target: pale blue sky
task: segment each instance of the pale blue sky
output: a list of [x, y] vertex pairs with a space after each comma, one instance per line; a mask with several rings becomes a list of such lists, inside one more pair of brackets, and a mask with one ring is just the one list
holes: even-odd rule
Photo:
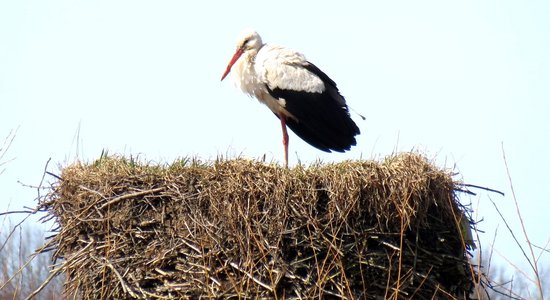
[[[255, 27], [266, 42], [285, 45], [298, 50], [335, 80], [351, 107], [365, 116], [365, 122], [353, 115], [362, 131], [357, 146], [345, 154], [324, 154], [290, 134], [290, 164], [301, 161], [381, 158], [394, 151], [423, 150], [442, 167], [456, 167], [466, 182], [503, 190], [507, 196], [490, 195], [520, 234], [500, 148], [503, 142], [521, 210], [533, 243], [544, 247], [550, 237], [549, 211], [550, 159], [548, 155], [550, 120], [550, 1], [378, 1], [374, 2], [294, 1], [265, 2], [255, 1], [196, 2], [170, 1], [0, 1], [0, 138], [7, 136], [10, 130], [20, 128], [5, 159], [11, 159], [0, 178], [0, 210], [32, 205], [36, 192], [17, 183], [38, 184], [46, 161], [53, 158], [49, 169], [54, 172], [76, 158], [86, 161], [95, 160], [105, 148], [111, 153], [138, 155], [146, 161], [169, 163], [178, 157], [195, 155], [208, 159], [225, 153], [283, 161], [279, 122], [268, 109], [234, 88], [230, 80], [219, 83], [219, 79], [234, 51], [236, 37], [244, 27]], [[473, 198], [483, 231], [483, 245], [489, 247], [496, 227], [500, 226], [495, 247], [507, 258], [520, 265], [522, 259], [484, 192]], [[542, 257], [547, 266], [550, 259], [547, 253]]]

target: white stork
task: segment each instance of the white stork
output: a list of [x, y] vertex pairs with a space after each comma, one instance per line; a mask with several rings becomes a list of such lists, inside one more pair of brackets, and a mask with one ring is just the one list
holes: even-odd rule
[[360, 130], [351, 118], [344, 97], [340, 94], [335, 82], [313, 64], [306, 60], [303, 54], [296, 52], [284, 47], [264, 44], [259, 34], [251, 29], [246, 29], [239, 37], [236, 51], [229, 63], [221, 79], [225, 78], [232, 69], [236, 84], [246, 93], [256, 98], [267, 106], [280, 120], [282, 126], [285, 164], [288, 167], [288, 139], [286, 125], [297, 135], [312, 146], [326, 152], [344, 152], [356, 143], [355, 136], [359, 134]]

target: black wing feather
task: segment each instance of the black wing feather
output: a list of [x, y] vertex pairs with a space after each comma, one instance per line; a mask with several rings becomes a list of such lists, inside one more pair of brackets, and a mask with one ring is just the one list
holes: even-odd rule
[[327, 152], [335, 151], [342, 152], [349, 150], [351, 146], [356, 145], [356, 141], [355, 136], [360, 134], [360, 130], [351, 118], [343, 96], [340, 95], [335, 82], [313, 64], [310, 63], [303, 66], [317, 76], [325, 83], [325, 91], [321, 93], [312, 93], [301, 91], [286, 90], [278, 88], [268, 89], [271, 95], [278, 100], [280, 98], [285, 99], [286, 104], [285, 109], [297, 119], [287, 118], [286, 122], [288, 126], [295, 134], [314, 147]]

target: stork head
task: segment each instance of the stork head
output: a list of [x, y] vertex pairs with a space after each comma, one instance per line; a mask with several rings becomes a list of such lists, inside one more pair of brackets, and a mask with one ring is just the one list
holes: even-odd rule
[[242, 54], [248, 51], [257, 51], [263, 46], [262, 40], [259, 34], [255, 31], [253, 29], [247, 28], [240, 34], [237, 43], [237, 47], [236, 51], [227, 66], [226, 70], [222, 76], [221, 81], [228, 75], [231, 70], [231, 68], [236, 61], [240, 58]]

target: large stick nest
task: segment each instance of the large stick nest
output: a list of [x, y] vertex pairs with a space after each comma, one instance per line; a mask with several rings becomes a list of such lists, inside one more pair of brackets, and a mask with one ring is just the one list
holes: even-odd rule
[[83, 299], [174, 298], [332, 298], [404, 299], [467, 298], [474, 276], [470, 266], [460, 224], [464, 224], [464, 208], [458, 203], [455, 193], [456, 184], [449, 170], [439, 170], [419, 154], [399, 154], [380, 161], [350, 161], [332, 164], [317, 164], [286, 169], [274, 164], [241, 159], [207, 162], [180, 160], [169, 166], [149, 165], [122, 158], [104, 157], [91, 164], [73, 164], [62, 171], [60, 178], [41, 204], [60, 227], [53, 238], [54, 257], [62, 262], [59, 270], [66, 275], [66, 293]]

